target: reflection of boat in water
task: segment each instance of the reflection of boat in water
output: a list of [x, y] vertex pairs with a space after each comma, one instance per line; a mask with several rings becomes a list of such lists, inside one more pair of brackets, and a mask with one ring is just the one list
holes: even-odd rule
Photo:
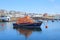
[[20, 33], [21, 34], [25, 35], [27, 37], [31, 35], [32, 34], [32, 30], [27, 30], [21, 29], [17, 29]]
[[13, 24], [14, 27], [25, 28], [31, 29], [32, 27], [32, 29], [36, 28], [40, 28], [40, 27], [42, 23], [42, 21], [38, 22], [37, 22], [29, 17], [30, 16], [26, 16], [26, 17], [18, 19], [16, 23]]
[[0, 31], [1, 31], [5, 30], [5, 26], [4, 28], [5, 24], [1, 23], [0, 24]]
[[19, 28], [15, 28], [19, 33], [25, 35], [27, 37], [29, 37], [32, 33], [34, 31], [38, 31], [38, 32], [42, 31], [40, 27], [40, 30], [36, 29], [35, 30], [29, 29]]
[[18, 27], [12, 27], [15, 29], [23, 29], [27, 30], [25, 29], [29, 30], [38, 31], [42, 31], [42, 29], [40, 28], [29, 28], [23, 27], [25, 28], [21, 27], [22, 28]]

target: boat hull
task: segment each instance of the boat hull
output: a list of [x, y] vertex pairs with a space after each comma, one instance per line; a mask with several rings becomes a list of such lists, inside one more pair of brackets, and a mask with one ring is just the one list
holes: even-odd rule
[[27, 23], [23, 24], [19, 24], [13, 23], [14, 28], [22, 28], [33, 29], [40, 28], [40, 27], [42, 23], [43, 22], [38, 22], [40, 23], [36, 23], [28, 24], [30, 23], [26, 24]]

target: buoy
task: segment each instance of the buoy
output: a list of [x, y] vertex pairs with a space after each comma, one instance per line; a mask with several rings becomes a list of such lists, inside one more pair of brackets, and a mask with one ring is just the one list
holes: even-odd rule
[[48, 28], [47, 24], [45, 27], [46, 28]]

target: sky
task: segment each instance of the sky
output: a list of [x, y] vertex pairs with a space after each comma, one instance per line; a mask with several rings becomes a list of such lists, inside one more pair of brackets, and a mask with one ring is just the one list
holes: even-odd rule
[[0, 9], [11, 10], [19, 11], [23, 12], [36, 13], [50, 13], [51, 14], [60, 13], [60, 0], [0, 0]]

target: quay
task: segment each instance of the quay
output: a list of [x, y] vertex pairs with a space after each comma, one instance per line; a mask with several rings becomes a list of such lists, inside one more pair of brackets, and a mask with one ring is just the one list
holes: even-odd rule
[[[7, 18], [3, 20], [0, 18], [0, 22], [7, 21], [5, 22], [10, 22], [15, 21], [19, 18], [21, 17], [10, 17], [8, 18]], [[60, 20], [60, 19], [53, 19], [51, 18], [52, 19], [48, 18], [37, 17], [31, 17], [35, 20], [57, 20], [55, 21], [59, 20]]]

